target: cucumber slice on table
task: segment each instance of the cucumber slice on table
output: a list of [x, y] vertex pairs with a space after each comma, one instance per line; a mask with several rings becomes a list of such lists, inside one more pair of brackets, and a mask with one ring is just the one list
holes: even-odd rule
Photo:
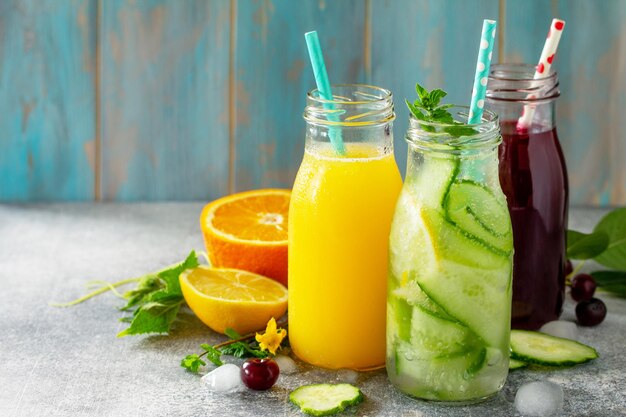
[[341, 412], [349, 406], [359, 404], [364, 398], [359, 388], [346, 383], [340, 384], [315, 384], [302, 386], [291, 392], [289, 396], [290, 401], [300, 407], [302, 412], [315, 416], [323, 416], [335, 414]]
[[598, 353], [594, 348], [569, 339], [561, 338], [534, 331], [516, 330], [511, 330], [511, 358], [519, 360], [528, 363], [552, 366], [568, 366], [583, 363], [598, 358]]

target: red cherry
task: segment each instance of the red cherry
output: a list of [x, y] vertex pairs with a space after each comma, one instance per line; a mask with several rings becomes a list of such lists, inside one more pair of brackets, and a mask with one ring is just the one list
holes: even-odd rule
[[279, 368], [276, 362], [270, 358], [252, 358], [245, 361], [242, 366], [241, 373], [242, 382], [249, 388], [255, 390], [266, 390], [272, 387], [279, 377]]
[[597, 285], [595, 281], [591, 275], [582, 273], [583, 274], [579, 274], [572, 278], [571, 285], [571, 296], [575, 301], [579, 301], [588, 300], [592, 298], [595, 292]]
[[544, 65], [543, 63], [539, 63], [539, 65], [537, 67], [537, 72], [541, 73], [540, 74], [544, 72]]
[[547, 58], [547, 62], [551, 64], [553, 60], [555, 54], [553, 54]]
[[604, 319], [606, 317], [607, 311], [606, 305], [600, 300], [592, 297], [591, 299], [582, 301], [577, 304], [575, 311], [578, 322], [583, 326], [594, 326], [600, 324]]
[[560, 31], [561, 30], [563, 29], [564, 25], [564, 23], [559, 21], [555, 23], [555, 29]]

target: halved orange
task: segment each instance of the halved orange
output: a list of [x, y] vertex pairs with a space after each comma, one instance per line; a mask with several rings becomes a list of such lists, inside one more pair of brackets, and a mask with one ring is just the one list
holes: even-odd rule
[[227, 328], [231, 328], [242, 334], [264, 329], [268, 321], [273, 317], [277, 320], [287, 311], [287, 289], [281, 284], [264, 276], [241, 270], [200, 266], [184, 271], [179, 278], [182, 292], [186, 302], [199, 319], [216, 332], [223, 333]]
[[288, 214], [291, 191], [280, 189], [262, 189], [233, 194], [214, 201], [205, 206], [200, 217], [201, 229], [212, 266], [219, 267], [235, 268], [253, 272], [272, 278], [287, 286], [287, 236]]

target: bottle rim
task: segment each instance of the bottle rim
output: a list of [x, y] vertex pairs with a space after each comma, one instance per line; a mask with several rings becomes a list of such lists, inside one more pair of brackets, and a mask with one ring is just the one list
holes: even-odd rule
[[333, 93], [333, 100], [328, 100], [319, 96], [319, 90], [315, 88], [307, 92], [307, 103], [304, 110], [303, 117], [308, 123], [316, 125], [347, 127], [355, 127], [374, 126], [388, 123], [396, 119], [393, 104], [393, 96], [390, 90], [372, 85], [362, 84], [337, 84], [331, 86]]
[[459, 126], [458, 124], [427, 121], [420, 120], [410, 113], [409, 126], [405, 138], [408, 144], [424, 151], [436, 151], [455, 154], [470, 150], [482, 150], [496, 147], [501, 141], [498, 116], [494, 111], [484, 110], [480, 123], [472, 124], [465, 124], [471, 107], [462, 105], [454, 105], [447, 110], [453, 115], [455, 121], [463, 123], [466, 127], [473, 128], [476, 133], [458, 136], [451, 135], [448, 129]]
[[557, 72], [551, 69], [544, 77], [535, 79], [534, 76], [536, 70], [536, 66], [529, 64], [514, 63], [516, 64], [493, 64], [490, 69], [488, 80], [486, 99], [490, 100], [531, 104], [554, 100], [560, 96], [559, 82]]

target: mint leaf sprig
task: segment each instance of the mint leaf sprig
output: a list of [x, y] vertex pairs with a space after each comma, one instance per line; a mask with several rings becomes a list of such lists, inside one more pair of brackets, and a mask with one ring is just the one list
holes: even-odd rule
[[[409, 100], [405, 100], [408, 107], [412, 114], [418, 119], [427, 122], [433, 122], [452, 125], [443, 129], [443, 131], [454, 137], [469, 136], [479, 132], [475, 129], [455, 120], [452, 115], [447, 109], [453, 107], [453, 104], [439, 104], [448, 93], [440, 89], [435, 89], [429, 92], [417, 82], [416, 84], [416, 90], [418, 97], [412, 104]], [[425, 131], [434, 132], [435, 130], [432, 126], [425, 124], [423, 127]]]
[[[258, 343], [255, 339], [256, 331], [243, 336], [229, 327], [224, 333], [231, 339], [213, 346], [206, 344], [201, 344], [200, 347], [204, 352], [200, 354], [191, 354], [182, 359], [180, 365], [187, 370], [193, 373], [198, 373], [200, 367], [208, 364], [202, 358], [204, 357], [214, 365], [219, 366], [223, 365], [221, 358], [222, 355], [228, 355], [240, 358], [254, 357], [263, 358], [269, 356], [269, 353], [260, 349]], [[281, 323], [280, 328], [286, 325]]]
[[167, 267], [159, 271], [150, 273], [140, 277], [127, 279], [112, 283], [98, 281], [102, 286], [98, 289], [75, 300], [65, 303], [50, 303], [51, 306], [62, 307], [74, 306], [108, 291], [113, 291], [118, 297], [117, 287], [136, 282], [137, 286], [132, 290], [126, 292], [120, 296], [126, 300], [126, 304], [120, 308], [121, 311], [132, 312], [131, 316], [122, 317], [120, 321], [131, 324], [128, 328], [118, 333], [118, 337], [143, 334], [160, 334], [169, 333], [184, 300], [179, 281], [179, 275], [187, 269], [196, 267], [200, 264], [195, 251], [191, 251], [187, 258], [182, 262]]

